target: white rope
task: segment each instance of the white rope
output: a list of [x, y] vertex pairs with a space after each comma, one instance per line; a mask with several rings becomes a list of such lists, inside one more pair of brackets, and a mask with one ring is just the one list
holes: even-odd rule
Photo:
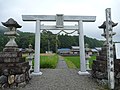
[[[55, 35], [59, 35], [62, 31], [63, 32], [67, 34], [71, 34], [75, 32], [75, 31], [79, 31], [77, 30], [75, 30], [71, 32], [66, 32], [65, 30], [61, 30]], [[47, 31], [46, 28], [45, 31]]]
[[57, 33], [57, 35], [61, 33], [62, 32], [66, 33], [67, 34], [71, 34], [75, 32], [76, 31], [78, 30], [75, 30], [69, 33], [64, 30], [61, 30], [61, 31]]
[[76, 31], [78, 30], [74, 30], [74, 31], [69, 33], [64, 30], [62, 31], [67, 34], [71, 34], [75, 32]]

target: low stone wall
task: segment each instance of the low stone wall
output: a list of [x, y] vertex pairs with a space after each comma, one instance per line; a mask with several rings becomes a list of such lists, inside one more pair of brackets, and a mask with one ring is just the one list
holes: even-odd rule
[[28, 62], [25, 62], [25, 58], [22, 58], [22, 56], [21, 52], [17, 51], [19, 52], [1, 52], [0, 55], [0, 88], [12, 88], [21, 87], [25, 86], [28, 81], [29, 83], [30, 78], [29, 75], [29, 71], [30, 67]]
[[[107, 76], [108, 78], [107, 67], [107, 56], [106, 49], [104, 46], [100, 52], [99, 51], [99, 56], [97, 56], [96, 60], [93, 61], [92, 70], [92, 77], [98, 80], [107, 81], [108, 80]], [[115, 59], [114, 63], [115, 67], [114, 65], [115, 79], [115, 84], [118, 85], [120, 84], [120, 60], [117, 60], [114, 56], [114, 61]]]

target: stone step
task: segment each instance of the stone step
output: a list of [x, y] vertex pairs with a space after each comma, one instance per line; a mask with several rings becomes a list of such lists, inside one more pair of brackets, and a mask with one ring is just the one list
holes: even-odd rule
[[8, 46], [10, 47], [5, 47], [3, 50], [3, 52], [16, 52], [17, 51], [18, 53], [19, 49], [16, 47]]
[[0, 59], [0, 63], [17, 63], [20, 62], [18, 63], [25, 62], [25, 57], [1, 57]]
[[107, 56], [107, 53], [105, 52], [101, 52], [100, 50], [99, 55], [100, 56]]
[[11, 57], [22, 57], [22, 52], [0, 52], [0, 58]]
[[107, 51], [104, 51], [102, 50], [98, 52], [100, 53], [98, 54], [103, 53], [107, 53]]
[[102, 47], [102, 50], [100, 51], [107, 51], [107, 48], [106, 47]]
[[106, 61], [107, 60], [107, 56], [96, 56], [96, 60]]

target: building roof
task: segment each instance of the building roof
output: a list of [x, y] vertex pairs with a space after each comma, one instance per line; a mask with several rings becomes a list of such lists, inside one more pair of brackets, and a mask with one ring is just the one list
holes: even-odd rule
[[12, 26], [18, 28], [19, 28], [23, 27], [19, 25], [14, 19], [10, 18], [11, 19], [7, 19], [9, 20], [5, 22], [2, 22], [3, 25], [7, 27], [8, 27]]
[[70, 49], [68, 48], [62, 48], [57, 50], [59, 51], [57, 52], [62, 51], [70, 51]]
[[72, 49], [79, 49], [79, 46], [72, 46]]
[[[72, 46], [72, 51], [79, 51], [79, 46]], [[85, 48], [85, 51], [89, 51], [88, 52], [92, 50], [89, 48]]]
[[100, 47], [95, 47], [96, 50], [101, 51], [103, 49]]
[[91, 49], [92, 52], [97, 52], [99, 51], [95, 49]]

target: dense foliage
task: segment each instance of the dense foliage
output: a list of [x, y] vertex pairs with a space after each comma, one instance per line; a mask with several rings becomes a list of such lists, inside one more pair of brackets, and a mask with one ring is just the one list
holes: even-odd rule
[[[71, 46], [78, 46], [79, 44], [79, 40], [78, 36], [72, 36], [65, 34], [67, 35], [58, 35], [58, 36], [49, 31], [43, 30], [41, 34], [41, 52], [50, 51], [48, 50], [55, 52], [56, 50], [56, 42], [58, 46], [58, 48], [71, 48]], [[34, 49], [35, 41], [35, 34], [33, 33], [28, 32], [24, 32], [18, 31], [19, 35], [16, 39], [16, 41], [18, 45], [19, 48], [27, 48], [29, 44], [32, 44]], [[85, 38], [85, 43], [88, 43], [89, 47], [93, 48], [96, 47], [101, 47], [103, 43], [104, 42], [91, 38], [90, 38], [86, 36], [84, 36]], [[8, 37], [4, 36], [4, 33], [7, 29], [3, 27], [0, 26], [0, 51], [2, 51], [2, 49], [3, 49], [5, 45], [8, 41], [9, 40]], [[58, 38], [58, 39], [55, 38], [59, 37]]]

